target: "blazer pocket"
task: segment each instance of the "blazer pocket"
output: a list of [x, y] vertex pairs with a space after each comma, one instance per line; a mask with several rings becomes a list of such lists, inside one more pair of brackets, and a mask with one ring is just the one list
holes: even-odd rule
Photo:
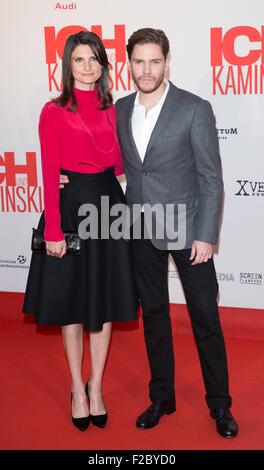
[[198, 203], [198, 197], [194, 195], [193, 196], [182, 198], [177, 196], [173, 198], [167, 199], [166, 202], [167, 203], [178, 205], [179, 204], [185, 204], [187, 209], [191, 209], [197, 205]]

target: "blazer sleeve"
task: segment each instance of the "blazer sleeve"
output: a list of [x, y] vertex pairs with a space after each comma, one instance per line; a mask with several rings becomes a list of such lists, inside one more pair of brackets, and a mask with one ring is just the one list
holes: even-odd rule
[[39, 123], [39, 132], [41, 151], [41, 155], [44, 195], [44, 212], [45, 222], [44, 239], [47, 241], [60, 241], [65, 238], [61, 229], [60, 203], [59, 186], [60, 173], [62, 154], [62, 147], [61, 143], [62, 139], [59, 111], [54, 103], [47, 103], [42, 110]]
[[211, 106], [208, 101], [202, 100], [198, 104], [192, 121], [191, 130], [191, 141], [196, 168], [199, 191], [199, 203], [198, 212], [195, 225], [195, 240], [204, 241], [209, 243], [216, 244], [218, 235], [223, 193], [223, 185], [221, 163], [218, 138], [214, 114]]

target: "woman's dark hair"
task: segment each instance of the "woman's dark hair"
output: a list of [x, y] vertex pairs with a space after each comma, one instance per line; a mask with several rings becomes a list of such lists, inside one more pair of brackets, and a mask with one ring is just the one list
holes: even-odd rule
[[102, 106], [100, 109], [105, 109], [111, 106], [113, 102], [113, 100], [109, 85], [109, 64], [107, 55], [103, 44], [100, 38], [94, 33], [90, 32], [80, 31], [81, 32], [69, 36], [65, 44], [62, 62], [62, 91], [61, 95], [53, 100], [57, 104], [60, 106], [64, 106], [68, 105], [68, 111], [77, 111], [77, 102], [73, 91], [74, 83], [71, 67], [71, 58], [73, 50], [79, 45], [89, 45], [102, 68], [102, 72], [100, 77], [97, 82], [100, 99]]
[[136, 44], [145, 44], [152, 43], [160, 45], [163, 54], [166, 61], [166, 59], [170, 48], [169, 41], [166, 35], [163, 31], [159, 29], [147, 28], [143, 28], [136, 31], [129, 37], [128, 42], [126, 48], [129, 60], [131, 60], [132, 53], [134, 48]]

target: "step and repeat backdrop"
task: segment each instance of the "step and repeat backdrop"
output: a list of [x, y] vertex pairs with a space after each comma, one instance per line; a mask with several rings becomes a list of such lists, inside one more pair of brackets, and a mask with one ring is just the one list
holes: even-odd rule
[[[156, 27], [165, 31], [171, 42], [170, 80], [178, 86], [211, 101], [216, 118], [222, 159], [225, 188], [225, 196], [220, 241], [215, 260], [220, 290], [219, 305], [260, 309], [264, 307], [264, 253], [263, 248], [264, 160], [264, 3], [259, 0], [223, 0], [219, 3], [211, 0], [165, 0], [161, 3], [149, 0], [128, 2], [121, 0], [93, 2], [82, 0], [72, 3], [47, 0], [1, 0], [0, 34], [1, 57], [0, 170], [0, 291], [24, 292], [31, 255], [30, 246], [31, 232], [43, 209], [43, 193], [39, 145], [37, 128], [40, 110], [45, 102], [59, 94], [61, 85], [61, 59], [65, 41], [69, 35], [82, 30], [92, 30], [103, 39], [111, 65], [111, 85], [115, 99], [134, 91], [127, 64], [125, 45], [130, 33], [141, 27]], [[172, 302], [183, 303], [184, 297], [174, 265], [170, 261], [169, 270], [170, 297]]]

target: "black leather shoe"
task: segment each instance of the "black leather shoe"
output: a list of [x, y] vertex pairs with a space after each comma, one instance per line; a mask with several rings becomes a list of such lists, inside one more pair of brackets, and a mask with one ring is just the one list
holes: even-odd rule
[[176, 411], [175, 401], [169, 401], [165, 402], [159, 401], [152, 401], [151, 405], [139, 416], [136, 422], [136, 427], [140, 429], [148, 429], [153, 427], [157, 425], [162, 415], [168, 415]]
[[[72, 415], [72, 422], [75, 427], [81, 431], [85, 431], [88, 427], [90, 423], [90, 414], [88, 417], [74, 418]], [[72, 392], [71, 394], [71, 403], [72, 401]]]
[[[107, 422], [108, 416], [108, 414], [107, 413], [99, 415], [92, 415], [90, 412], [90, 418], [93, 425], [100, 428], [104, 428]], [[85, 387], [85, 391], [88, 398], [89, 400], [89, 390], [88, 385], [89, 379]]]
[[229, 409], [230, 408], [212, 408], [210, 411], [210, 416], [215, 420], [217, 432], [223, 437], [230, 438], [232, 438], [236, 436], [238, 432], [238, 425], [231, 413]]

